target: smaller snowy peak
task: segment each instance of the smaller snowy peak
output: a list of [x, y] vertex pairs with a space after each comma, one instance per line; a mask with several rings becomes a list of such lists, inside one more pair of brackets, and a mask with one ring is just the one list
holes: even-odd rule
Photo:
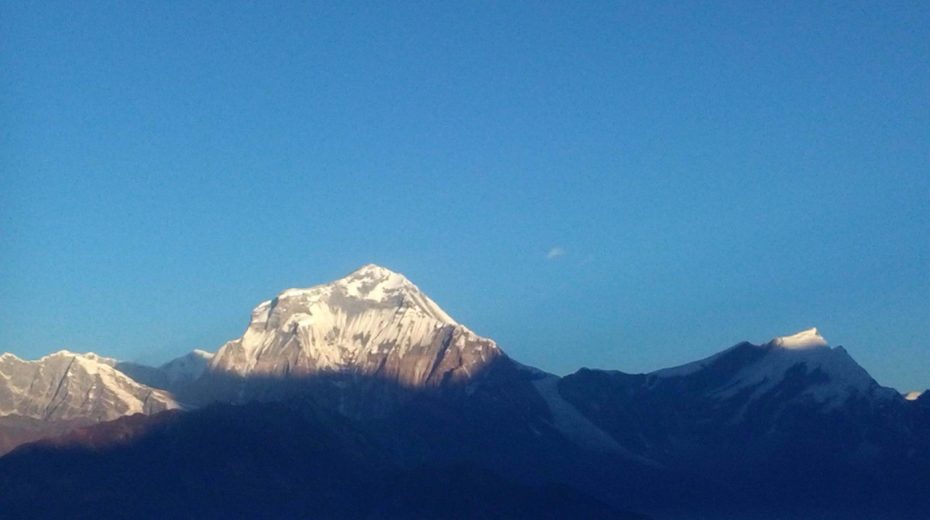
[[770, 345], [786, 349], [796, 350], [823, 347], [827, 347], [828, 343], [826, 339], [818, 333], [818, 328], [811, 328], [788, 336], [776, 337], [769, 342]]
[[62, 350], [33, 361], [25, 361], [13, 356], [3, 356], [0, 360], [0, 416], [14, 415], [49, 421], [60, 420], [84, 420], [94, 422], [114, 419], [120, 416], [138, 413], [152, 413], [180, 407], [171, 395], [140, 384], [116, 368], [116, 360], [91, 353], [80, 354]]
[[923, 395], [925, 391], [912, 391], [905, 394], [904, 398], [909, 401], [915, 401], [921, 397], [921, 395]]
[[654, 384], [662, 384], [662, 380], [675, 377], [690, 377], [700, 373], [713, 374], [716, 381], [710, 388], [709, 395], [725, 399], [739, 396], [750, 401], [774, 391], [784, 384], [799, 396], [827, 405], [841, 405], [854, 395], [885, 399], [897, 396], [897, 391], [879, 386], [843, 347], [831, 348], [815, 327], [788, 336], [776, 337], [767, 343], [759, 345], [744, 342], [705, 359], [677, 367], [657, 371], [650, 374], [655, 377]]
[[167, 386], [171, 388], [179, 384], [192, 381], [200, 377], [207, 368], [214, 354], [200, 349], [196, 349], [191, 352], [181, 357], [172, 360], [162, 365], [158, 370], [165, 375]]

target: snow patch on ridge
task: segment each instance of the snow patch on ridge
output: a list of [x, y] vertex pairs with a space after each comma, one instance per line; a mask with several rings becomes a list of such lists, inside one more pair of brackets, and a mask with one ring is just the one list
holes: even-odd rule
[[774, 338], [769, 344], [787, 349], [804, 349], [820, 347], [827, 347], [828, 343], [826, 339], [818, 333], [818, 329], [816, 327], [801, 331], [792, 335]]
[[568, 438], [585, 446], [597, 450], [620, 453], [630, 456], [634, 455], [617, 443], [611, 436], [592, 423], [571, 404], [562, 397], [558, 390], [559, 377], [552, 375], [547, 376], [531, 381], [537, 391], [543, 398], [549, 408], [553, 421], [553, 426]]

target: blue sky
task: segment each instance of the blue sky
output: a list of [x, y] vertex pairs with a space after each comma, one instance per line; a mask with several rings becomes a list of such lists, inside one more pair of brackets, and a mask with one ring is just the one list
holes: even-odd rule
[[694, 360], [745, 339], [757, 342], [812, 326], [846, 349], [881, 382], [903, 390], [930, 387], [930, 37], [930, 5], [917, 1], [885, 3], [741, 2], [543, 3], [270, 3], [260, 2], [0, 3], [0, 349], [33, 358], [60, 347], [155, 363], [198, 347], [213, 349], [244, 331], [251, 307], [285, 288], [327, 282], [371, 261], [404, 273], [455, 317], [526, 363], [563, 374], [584, 366], [644, 371]]

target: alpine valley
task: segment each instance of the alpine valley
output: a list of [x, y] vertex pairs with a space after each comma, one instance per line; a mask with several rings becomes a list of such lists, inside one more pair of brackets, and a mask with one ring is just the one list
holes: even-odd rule
[[843, 347], [831, 347], [815, 328], [758, 344], [740, 343], [700, 361], [645, 374], [586, 369], [561, 377], [515, 362], [495, 343], [454, 320], [403, 275], [369, 264], [337, 281], [305, 289], [289, 289], [256, 306], [244, 334], [211, 353], [199, 350], [155, 368], [95, 355], [61, 351], [30, 362], [5, 353], [0, 358], [0, 478], [0, 518], [393, 518], [930, 519], [930, 392], [905, 394], [877, 384]]

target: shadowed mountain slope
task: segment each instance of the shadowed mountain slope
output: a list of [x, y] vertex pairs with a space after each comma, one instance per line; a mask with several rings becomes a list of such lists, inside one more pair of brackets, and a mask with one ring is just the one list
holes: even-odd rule
[[298, 407], [275, 403], [255, 403], [241, 406], [215, 405], [189, 413], [168, 412], [150, 417], [138, 415], [76, 431], [64, 437], [25, 446], [0, 459], [0, 516], [38, 518], [243, 518], [515, 518], [592, 518], [633, 519], [642, 517], [624, 513], [566, 486], [536, 487], [517, 483], [474, 465], [419, 465], [409, 468], [394, 464], [379, 444], [344, 418], [304, 403]]

